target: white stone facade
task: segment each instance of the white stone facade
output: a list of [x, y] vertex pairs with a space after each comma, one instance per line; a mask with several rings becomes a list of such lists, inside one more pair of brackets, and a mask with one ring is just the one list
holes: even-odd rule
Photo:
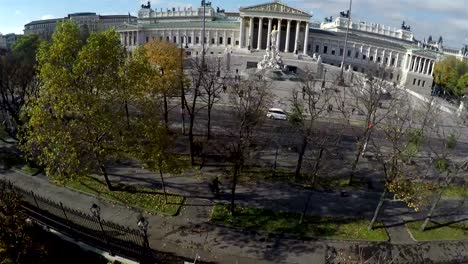
[[[205, 44], [206, 54], [221, 56], [226, 48], [232, 51], [233, 56], [239, 56], [248, 61], [243, 66], [253, 65], [262, 60], [266, 50], [270, 48], [270, 34], [274, 28], [278, 29], [278, 49], [288, 65], [299, 68], [312, 63], [311, 57], [320, 55], [323, 63], [340, 67], [344, 53], [345, 67], [358, 72], [366, 72], [377, 67], [385, 67], [390, 72], [390, 78], [397, 83], [429, 94], [433, 83], [432, 73], [435, 62], [445, 55], [438, 50], [422, 48], [414, 38], [413, 33], [405, 28], [399, 29], [371, 23], [350, 21], [349, 36], [346, 50], [344, 46], [345, 33], [349, 22], [347, 18], [339, 17], [332, 21], [321, 23], [313, 22], [309, 13], [275, 2], [239, 8], [239, 13], [231, 13], [213, 9], [210, 3], [196, 8], [172, 9], [162, 10], [145, 5], [138, 11], [138, 22], [125, 24], [119, 28], [122, 43], [129, 52], [152, 39], [167, 40], [186, 48], [186, 53], [195, 56], [201, 53], [202, 44]], [[205, 31], [203, 37], [203, 12], [205, 8]], [[253, 64], [252, 58], [256, 58]]]

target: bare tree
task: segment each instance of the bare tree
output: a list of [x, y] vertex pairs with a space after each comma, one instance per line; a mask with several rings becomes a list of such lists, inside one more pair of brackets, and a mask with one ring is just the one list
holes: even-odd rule
[[[329, 106], [330, 106], [333, 96], [332, 92], [316, 86], [317, 82], [314, 77], [312, 71], [306, 70], [301, 76], [301, 81], [300, 83], [302, 91], [301, 95], [298, 91], [293, 91], [291, 102], [292, 102], [292, 112], [289, 119], [292, 126], [296, 128], [301, 137], [301, 142], [298, 153], [298, 159], [295, 171], [295, 177], [299, 178], [301, 174], [301, 169], [303, 165], [304, 156], [312, 137], [318, 134], [314, 132], [319, 130], [318, 120], [328, 116], [331, 110]], [[323, 144], [322, 147], [319, 153], [323, 153]]]
[[259, 127], [265, 119], [268, 105], [270, 105], [272, 99], [272, 95], [269, 88], [269, 83], [263, 80], [247, 80], [237, 81], [230, 84], [229, 91], [230, 101], [233, 106], [232, 116], [235, 124], [234, 129], [228, 131], [232, 139], [227, 145], [230, 159], [233, 164], [231, 196], [231, 214], [235, 214], [235, 195], [238, 177], [245, 163], [246, 159], [249, 155], [250, 149], [249, 149], [253, 139], [255, 129]]
[[[386, 78], [391, 74], [384, 68], [379, 68], [374, 72], [370, 72], [366, 75], [359, 75], [355, 76], [353, 83], [349, 90], [352, 95], [351, 102], [352, 112], [357, 111], [357, 113], [364, 116], [364, 120], [363, 127], [360, 128], [355, 157], [353, 161], [349, 180], [349, 184], [352, 184], [355, 172], [360, 158], [364, 153], [373, 132], [378, 125], [382, 123], [389, 114], [394, 112], [398, 101], [401, 97], [402, 90], [398, 89], [395, 83], [390, 83]], [[349, 113], [342, 108], [342, 112], [349, 118]]]
[[221, 59], [217, 58], [216, 60], [211, 60], [207, 59], [207, 63], [206, 70], [203, 75], [201, 81], [201, 100], [206, 103], [207, 111], [207, 139], [209, 140], [211, 137], [211, 117], [212, 111], [214, 104], [220, 101], [221, 97], [220, 98], [221, 93], [227, 89], [226, 83], [229, 78], [228, 75], [221, 76], [223, 71], [223, 67], [221, 65]]

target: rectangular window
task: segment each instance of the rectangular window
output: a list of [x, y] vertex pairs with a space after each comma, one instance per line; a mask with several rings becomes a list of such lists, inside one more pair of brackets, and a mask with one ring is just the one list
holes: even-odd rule
[[230, 45], [231, 45], [231, 37], [228, 37], [227, 40], [227, 44]]
[[219, 44], [223, 44], [223, 37], [219, 37]]
[[397, 81], [399, 81], [400, 77], [399, 73], [397, 76]]
[[357, 67], [353, 67], [353, 71], [358, 71], [358, 68]]
[[363, 54], [362, 57], [363, 60], [367, 60], [365, 59], [367, 58], [365, 54]]
[[390, 79], [393, 79], [393, 73], [390, 73]]
[[343, 48], [340, 48], [340, 56], [343, 56], [344, 51]]
[[237, 40], [236, 39], [235, 45], [239, 45], [239, 41]]
[[389, 64], [388, 63], [388, 57], [386, 57], [385, 60], [385, 65]]
[[417, 84], [416, 83], [416, 79], [413, 79], [413, 85]]
[[378, 57], [377, 60], [378, 63], [382, 62], [381, 61], [381, 57]]
[[351, 57], [351, 50], [347, 50], [347, 57]]
[[207, 38], [205, 36], [204, 38], [204, 42], [206, 45], [207, 42]]
[[332, 50], [331, 53], [333, 55], [335, 55], [335, 50]]
[[196, 37], [195, 41], [196, 39], [196, 44], [199, 44], [200, 42], [200, 41], [199, 37]]
[[318, 53], [320, 49], [320, 46], [318, 45], [316, 45], [315, 49], [315, 53]]
[[356, 51], [355, 56], [356, 60], [359, 56], [359, 52], [357, 51]]
[[394, 66], [395, 64], [395, 58], [392, 58], [391, 61], [391, 65]]
[[167, 36], [166, 39], [167, 42], [171, 41], [170, 40], [169, 36]]
[[370, 56], [370, 61], [373, 61], [374, 60], [373, 56]]
[[324, 50], [323, 53], [326, 54], [327, 54], [328, 48], [328, 46], [324, 46]]
[[215, 39], [213, 37], [211, 40], [211, 44], [215, 44]]
[[311, 46], [312, 45], [308, 44], [307, 49], [307, 51], [311, 51]]
[[176, 43], [177, 41], [177, 37], [175, 36], [173, 36], [173, 42]]
[[425, 85], [425, 81], [422, 82], [422, 87], [426, 86]]
[[192, 43], [192, 40], [190, 35], [188, 38], [188, 43]]
[[162, 41], [163, 39], [162, 35], [161, 37], [160, 35], [159, 40]]

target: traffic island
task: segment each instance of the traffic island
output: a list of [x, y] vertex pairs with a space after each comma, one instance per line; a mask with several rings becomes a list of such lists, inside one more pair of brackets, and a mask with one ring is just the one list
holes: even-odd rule
[[60, 179], [54, 178], [50, 180], [56, 184], [65, 186], [71, 189], [102, 198], [115, 202], [121, 203], [145, 211], [150, 214], [162, 214], [172, 216], [174, 216], [178, 214], [184, 202], [184, 196], [167, 193], [167, 202], [166, 204], [164, 194], [162, 191], [152, 188], [134, 185], [127, 185], [119, 183], [114, 183], [113, 186], [115, 190], [113, 191], [109, 191], [106, 184], [101, 180], [91, 176], [75, 178], [73, 179]]
[[406, 225], [413, 239], [417, 241], [431, 241], [454, 240], [468, 240], [468, 221], [454, 221], [450, 222], [432, 221], [429, 222], [424, 232], [419, 229], [423, 225], [423, 221], [416, 221], [407, 223]]
[[[377, 228], [372, 230], [368, 230], [369, 220], [365, 219], [351, 219], [332, 217], [311, 216], [305, 215], [301, 224], [300, 222], [301, 214], [297, 213], [283, 212], [277, 212], [267, 209], [240, 207], [236, 207], [234, 217], [230, 213], [230, 205], [221, 203], [215, 205], [212, 212], [211, 219], [213, 223], [231, 227], [235, 227], [251, 229], [273, 233], [282, 233], [299, 237], [350, 240], [381, 241], [389, 241], [389, 236], [384, 228]], [[380, 222], [375, 226], [383, 226]]]

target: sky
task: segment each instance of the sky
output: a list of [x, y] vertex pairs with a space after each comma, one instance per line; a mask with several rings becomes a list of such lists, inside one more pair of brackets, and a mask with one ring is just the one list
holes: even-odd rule
[[[363, 21], [377, 23], [394, 28], [400, 28], [402, 21], [406, 21], [417, 39], [422, 40], [430, 35], [436, 40], [443, 35], [444, 45], [456, 48], [461, 48], [463, 44], [468, 44], [468, 0], [354, 0], [352, 7], [352, 20], [357, 21]], [[147, 3], [143, 0], [20, 0], [0, 0], [0, 30], [1, 34], [13, 33], [22, 34], [25, 24], [35, 20], [64, 17], [71, 13], [82, 12], [94, 12], [101, 15], [120, 14], [129, 14], [136, 15], [142, 3]], [[336, 17], [340, 12], [349, 9], [349, 0], [283, 0], [282, 3], [313, 14], [312, 20], [323, 21], [323, 18], [331, 16]], [[238, 11], [239, 7], [264, 3], [268, 0], [239, 0], [235, 1], [219, 0], [211, 0], [213, 7], [219, 7], [228, 11]], [[152, 0], [151, 4], [153, 8], [190, 7], [198, 7], [201, 2], [197, 0]]]

